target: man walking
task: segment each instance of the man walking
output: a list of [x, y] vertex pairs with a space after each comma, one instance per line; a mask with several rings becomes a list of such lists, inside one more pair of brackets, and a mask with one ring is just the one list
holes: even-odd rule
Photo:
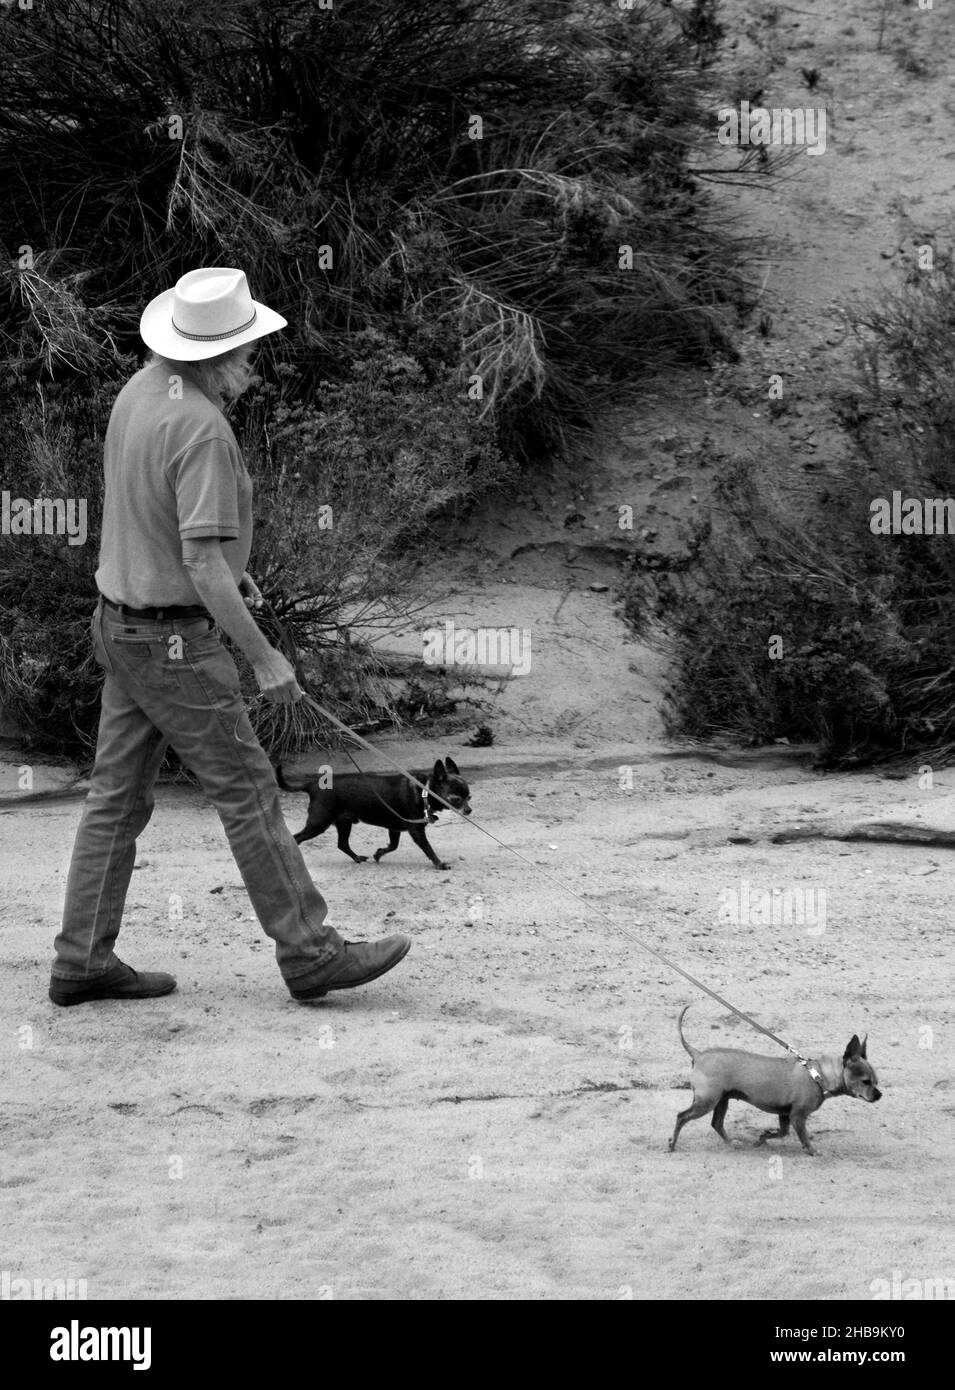
[[253, 341], [287, 326], [283, 317], [252, 299], [244, 273], [231, 267], [193, 270], [146, 306], [139, 329], [153, 356], [119, 393], [111, 414], [104, 445], [105, 497], [97, 584], [101, 596], [91, 623], [95, 656], [105, 673], [95, 766], [72, 857], [49, 994], [55, 1004], [70, 1005], [101, 999], [142, 999], [170, 993], [177, 983], [170, 974], [136, 972], [113, 954], [136, 854], [136, 840], [152, 816], [154, 785], [167, 744], [172, 746], [217, 810], [257, 917], [274, 944], [278, 966], [294, 999], [305, 1001], [371, 981], [397, 965], [411, 946], [400, 934], [378, 942], [345, 942], [326, 922], [327, 908], [283, 819], [273, 768], [253, 733], [242, 699], [235, 664], [220, 641], [217, 626], [245, 653], [264, 697], [280, 704], [303, 698], [290, 663], [266, 641], [248, 609], [262, 600], [246, 569], [251, 547], [251, 481], [221, 404], [249, 386]]

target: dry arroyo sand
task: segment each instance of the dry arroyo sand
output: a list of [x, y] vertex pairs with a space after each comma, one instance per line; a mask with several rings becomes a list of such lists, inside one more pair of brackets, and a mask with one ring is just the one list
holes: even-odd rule
[[[531, 863], [527, 865], [463, 822], [436, 827], [432, 838], [454, 867], [442, 875], [410, 844], [380, 865], [352, 865], [326, 835], [305, 850], [345, 935], [410, 932], [414, 950], [392, 975], [364, 989], [303, 1008], [287, 999], [212, 812], [193, 791], [163, 787], [134, 878], [121, 948], [135, 964], [176, 969], [180, 991], [164, 1000], [57, 1010], [45, 999], [46, 974], [78, 803], [35, 806], [0, 818], [3, 957], [3, 1172], [0, 1184], [5, 1267], [16, 1277], [86, 1279], [89, 1297], [578, 1298], [871, 1298], [875, 1280], [950, 1276], [953, 1203], [949, 852], [921, 846], [810, 841], [772, 844], [779, 828], [883, 819], [953, 829], [954, 774], [935, 777], [933, 789], [877, 777], [823, 777], [780, 759], [735, 768], [619, 747], [597, 757], [567, 746], [534, 744], [512, 751], [451, 749], [473, 777], [475, 815]], [[727, 1149], [704, 1121], [686, 1126], [676, 1153], [666, 1151], [676, 1110], [688, 1103], [688, 1060], [678, 1044], [674, 1017], [695, 992], [619, 930], [639, 934], [803, 1050], [840, 1051], [853, 1032], [866, 1033], [885, 1099], [876, 1107], [832, 1098], [809, 1124], [821, 1156], [808, 1158], [793, 1139], [770, 1151], [752, 1145], [766, 1118], [742, 1104], [730, 1105]], [[691, 1042], [774, 1049], [700, 994], [685, 1024]], [[790, 893], [796, 921], [759, 912], [762, 893]], [[381, 832], [359, 826], [358, 848], [377, 845]], [[305, 799], [287, 797], [290, 824], [297, 828]], [[633, 769], [633, 791], [621, 789], [620, 766]]]

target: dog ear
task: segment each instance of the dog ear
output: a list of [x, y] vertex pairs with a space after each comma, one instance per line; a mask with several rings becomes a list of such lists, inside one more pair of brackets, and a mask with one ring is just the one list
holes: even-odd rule
[[857, 1035], [853, 1036], [846, 1048], [843, 1059], [844, 1063], [854, 1057], [863, 1055], [859, 1039]]
[[452, 758], [448, 757], [445, 759], [445, 763], [448, 773], [454, 775], [460, 775], [459, 770]]
[[435, 763], [432, 772], [432, 779], [437, 782], [445, 782], [447, 776], [444, 762], [438, 758]]
[[867, 1033], [862, 1040], [860, 1051], [862, 1058], [866, 1059], [866, 1053]]

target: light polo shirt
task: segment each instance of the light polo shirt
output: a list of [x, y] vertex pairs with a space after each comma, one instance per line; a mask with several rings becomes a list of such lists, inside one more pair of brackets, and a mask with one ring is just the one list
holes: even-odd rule
[[171, 377], [168, 364], [158, 362], [139, 370], [119, 393], [111, 412], [104, 443], [105, 492], [97, 586], [108, 599], [137, 608], [201, 604], [181, 557], [183, 540], [216, 537], [222, 539], [222, 551], [237, 582], [248, 565], [252, 534], [252, 485], [232, 430], [224, 415], [190, 376]]

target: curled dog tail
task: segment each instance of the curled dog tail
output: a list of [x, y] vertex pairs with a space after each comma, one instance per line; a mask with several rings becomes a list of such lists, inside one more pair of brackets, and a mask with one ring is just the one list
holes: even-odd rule
[[282, 790], [289, 792], [300, 792], [304, 788], [297, 786], [293, 786], [286, 781], [283, 774], [282, 765], [278, 764], [275, 768], [276, 779], [279, 786]]
[[682, 1010], [678, 1020], [678, 1032], [681, 1044], [692, 1060], [696, 1058], [696, 1050], [691, 1047], [687, 1042], [683, 1034], [682, 1024], [686, 1013], [691, 1005], [687, 1004]]

